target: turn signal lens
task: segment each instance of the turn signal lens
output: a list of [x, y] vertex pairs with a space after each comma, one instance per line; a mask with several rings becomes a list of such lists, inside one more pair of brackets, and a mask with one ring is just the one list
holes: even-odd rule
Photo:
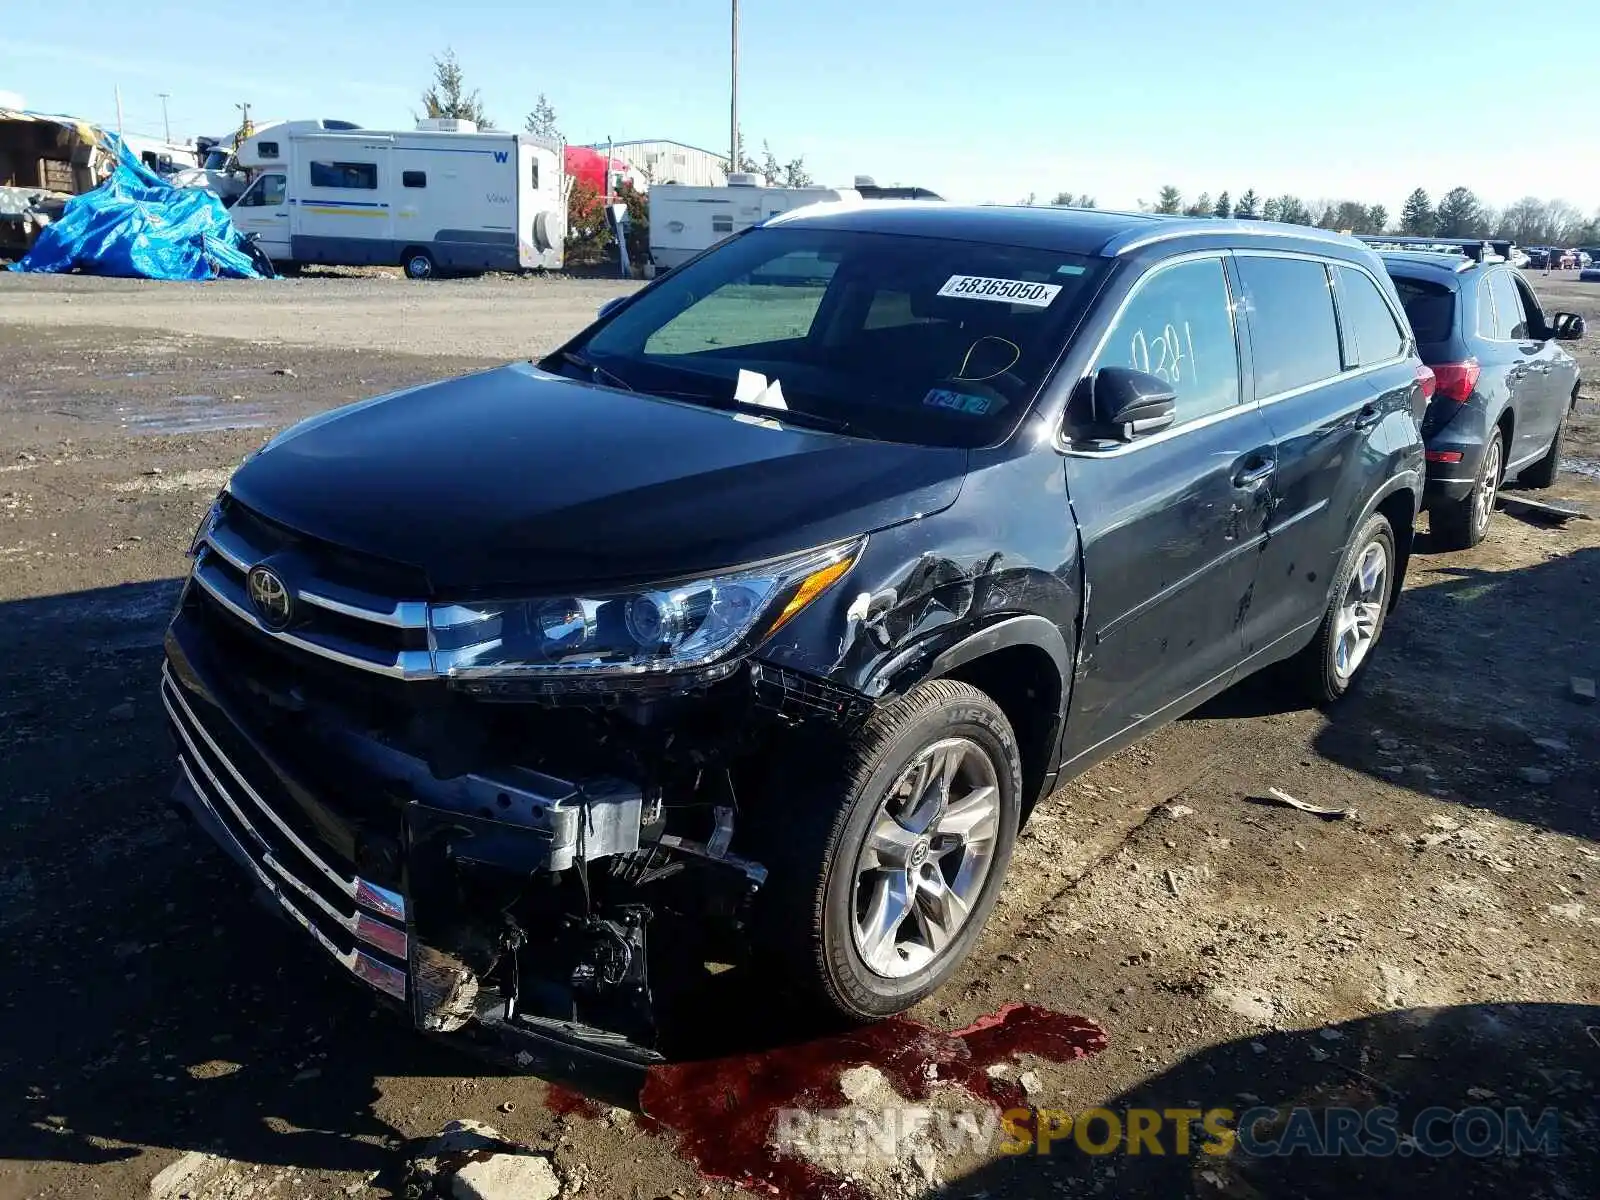
[[855, 559], [851, 556], [816, 570], [806, 577], [793, 597], [785, 606], [768, 632], [774, 632], [798, 614], [823, 592], [846, 573]]

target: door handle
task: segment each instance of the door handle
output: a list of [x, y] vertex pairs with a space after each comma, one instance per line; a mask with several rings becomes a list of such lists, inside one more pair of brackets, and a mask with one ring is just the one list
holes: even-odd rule
[[1383, 416], [1383, 411], [1375, 404], [1368, 403], [1360, 409], [1353, 426], [1358, 430], [1364, 430], [1372, 427], [1379, 423]]
[[1264, 462], [1252, 457], [1253, 464], [1240, 467], [1233, 476], [1233, 485], [1240, 490], [1254, 488], [1270, 478], [1275, 471], [1277, 464], [1275, 459], [1267, 458]]

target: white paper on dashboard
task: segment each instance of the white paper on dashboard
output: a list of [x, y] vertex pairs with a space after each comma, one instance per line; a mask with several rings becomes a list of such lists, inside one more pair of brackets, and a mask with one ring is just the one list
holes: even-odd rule
[[763, 374], [740, 368], [736, 384], [735, 401], [786, 411], [787, 406], [782, 393], [780, 381], [774, 380], [769, 383]]

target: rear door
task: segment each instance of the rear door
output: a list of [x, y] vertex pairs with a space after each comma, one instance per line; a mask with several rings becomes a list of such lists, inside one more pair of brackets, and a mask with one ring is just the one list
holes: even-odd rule
[[[1399, 397], [1380, 394], [1368, 372], [1384, 363], [1401, 363], [1410, 341], [1374, 279], [1354, 268], [1304, 255], [1240, 251], [1234, 260], [1244, 294], [1255, 396], [1274, 438], [1277, 469], [1258, 586], [1243, 631], [1245, 654], [1258, 653], [1320, 619], [1353, 524], [1373, 488], [1377, 466], [1387, 458], [1385, 421], [1414, 421], [1409, 391]], [[1342, 336], [1335, 291], [1348, 294], [1346, 327]]]
[[[1149, 371], [1170, 383], [1177, 397], [1177, 420], [1173, 428], [1118, 445], [1071, 444], [1067, 457], [1068, 494], [1081, 531], [1087, 586], [1084, 650], [1074, 691], [1065, 758], [1074, 758], [1121, 736], [1131, 737], [1180, 701], [1227, 677], [1242, 655], [1237, 616], [1249, 604], [1271, 489], [1271, 432], [1242, 391], [1234, 303], [1221, 251], [1158, 263], [1130, 292], [1096, 356], [1094, 367], [1117, 366]], [[1087, 427], [1085, 412], [1069, 414], [1069, 429]]]

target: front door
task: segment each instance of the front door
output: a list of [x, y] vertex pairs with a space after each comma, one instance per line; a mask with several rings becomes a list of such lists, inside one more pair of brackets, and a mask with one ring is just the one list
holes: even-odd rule
[[[1546, 344], [1533, 336], [1510, 268], [1490, 271], [1479, 285], [1479, 333], [1486, 340], [1479, 353], [1485, 373], [1492, 371], [1504, 374], [1513, 416], [1512, 442], [1504, 450], [1506, 467], [1514, 469], [1540, 456], [1556, 428], [1549, 399], [1549, 356]], [[1483, 304], [1485, 291], [1493, 307]]]
[[[1554, 438], [1571, 405], [1572, 374], [1564, 368], [1568, 356], [1552, 338], [1540, 304], [1527, 284], [1514, 272], [1508, 269], [1503, 273], [1511, 286], [1508, 301], [1515, 300], [1522, 325], [1512, 332], [1520, 332], [1530, 345], [1537, 347], [1529, 362], [1530, 378], [1536, 385], [1531, 391], [1533, 400], [1523, 418], [1528, 434], [1528, 441], [1519, 457], [1542, 455]], [[1496, 290], [1496, 301], [1502, 293]]]
[[[1221, 255], [1185, 258], [1157, 266], [1137, 285], [1112, 327], [1094, 365], [1145, 370], [1169, 382], [1177, 398], [1177, 421], [1170, 429], [1104, 449], [1075, 443], [1066, 460], [1068, 495], [1081, 532], [1087, 586], [1084, 637], [1063, 758], [1069, 760], [1127, 741], [1210, 686], [1218, 688], [1241, 659], [1240, 617], [1250, 606], [1274, 473], [1270, 429], [1243, 395], [1233, 300]], [[1085, 426], [1087, 414], [1069, 414], [1069, 429]]]
[[259, 245], [274, 262], [289, 260], [290, 256], [290, 225], [286, 189], [286, 176], [279, 172], [270, 172], [258, 176], [235, 203], [230, 211], [232, 221], [241, 233], [257, 235]]

